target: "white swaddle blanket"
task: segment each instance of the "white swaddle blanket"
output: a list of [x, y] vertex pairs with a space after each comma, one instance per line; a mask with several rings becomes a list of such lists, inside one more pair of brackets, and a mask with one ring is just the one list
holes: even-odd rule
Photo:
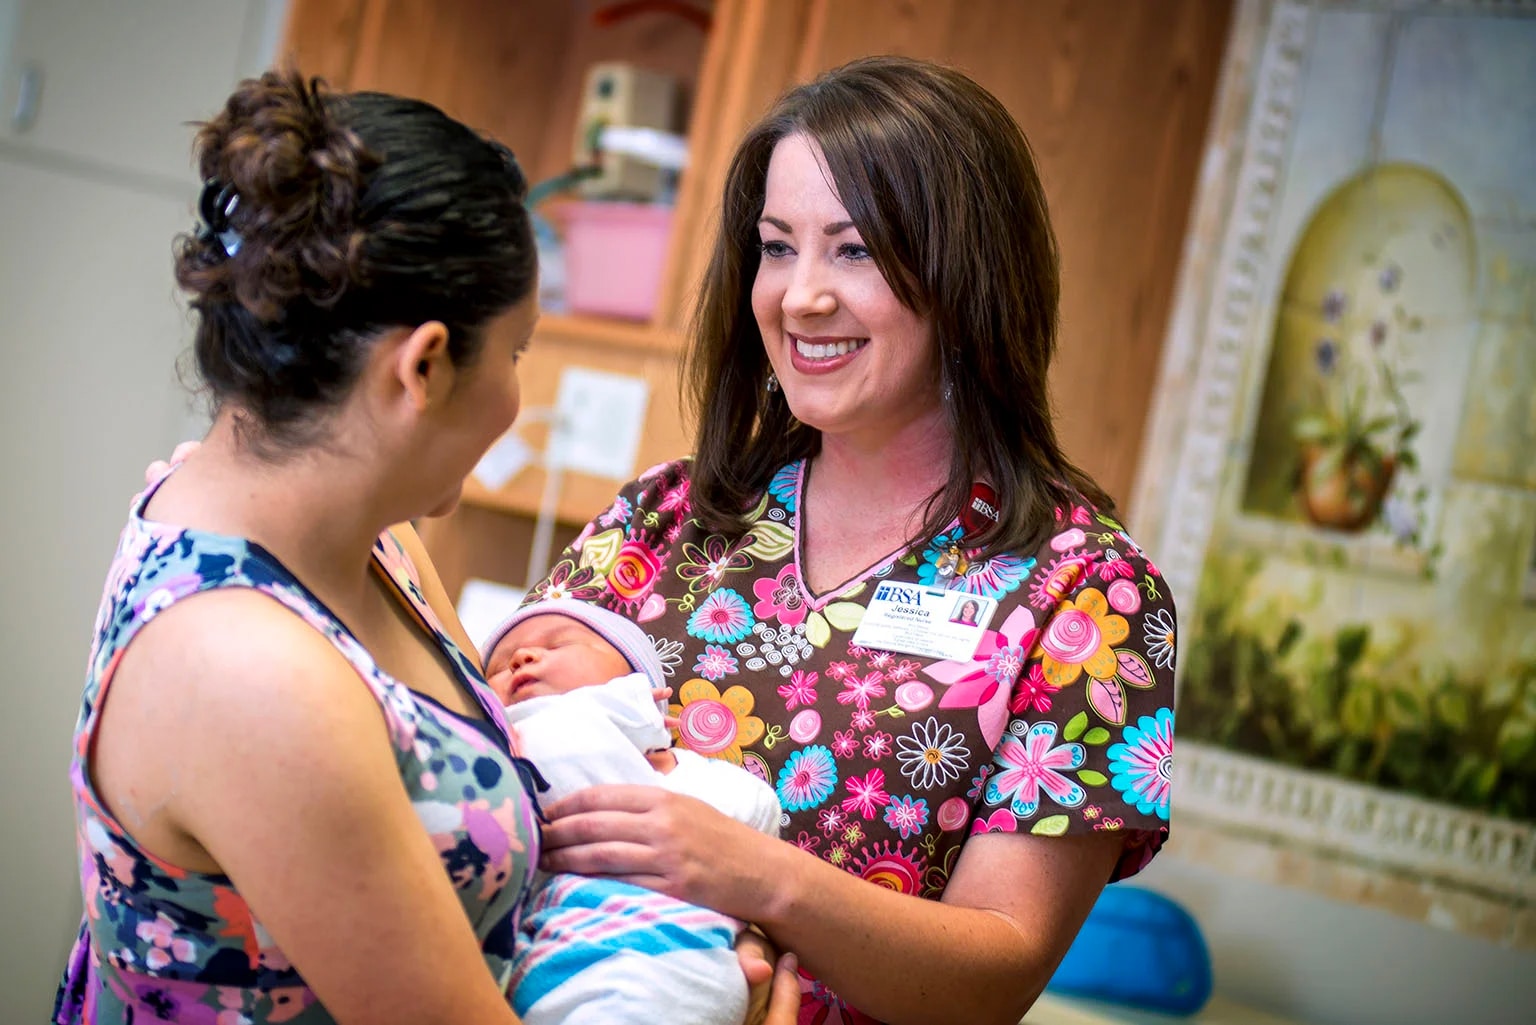
[[[584, 1025], [668, 1022], [672, 1025], [737, 1025], [746, 1013], [747, 989], [733, 948], [740, 921], [631, 884], [568, 874], [540, 875], [521, 921], [512, 980], [513, 1007], [528, 1025]], [[739, 767], [677, 749], [678, 768], [662, 774], [645, 759], [645, 751], [669, 747], [671, 741], [647, 676], [636, 672], [602, 684], [520, 702], [506, 709], [523, 753], [551, 786], [541, 800], [550, 802], [589, 786], [604, 783], [635, 783], [659, 786], [703, 800], [726, 814], [773, 836], [778, 834], [781, 809], [773, 788]]]

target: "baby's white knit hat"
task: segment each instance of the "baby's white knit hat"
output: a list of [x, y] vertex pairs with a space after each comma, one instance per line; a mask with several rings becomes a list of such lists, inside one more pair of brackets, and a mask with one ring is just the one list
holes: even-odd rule
[[519, 609], [494, 630], [481, 647], [482, 664], [486, 663], [497, 645], [514, 626], [523, 621], [541, 615], [561, 615], [581, 622], [613, 645], [622, 655], [634, 671], [644, 674], [654, 687], [668, 687], [660, 658], [646, 633], [634, 622], [619, 614], [582, 601], [563, 598], [534, 603]]

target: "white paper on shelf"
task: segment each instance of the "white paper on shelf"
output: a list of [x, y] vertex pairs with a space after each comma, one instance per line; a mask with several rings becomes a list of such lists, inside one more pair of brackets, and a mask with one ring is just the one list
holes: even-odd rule
[[498, 490], [515, 477], [536, 458], [536, 453], [514, 431], [508, 431], [490, 447], [472, 471], [472, 475], [493, 492]]
[[556, 420], [545, 459], [548, 466], [569, 469], [622, 481], [632, 477], [648, 400], [648, 384], [644, 378], [567, 365], [562, 371], [558, 391]]

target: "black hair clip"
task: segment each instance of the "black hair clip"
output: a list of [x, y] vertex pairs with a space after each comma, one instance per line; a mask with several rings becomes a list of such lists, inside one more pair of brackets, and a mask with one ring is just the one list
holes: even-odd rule
[[238, 233], [230, 226], [230, 217], [239, 207], [239, 197], [232, 185], [220, 183], [216, 178], [210, 178], [205, 181], [199, 200], [198, 208], [202, 223], [198, 231], [198, 237], [202, 242], [218, 241], [227, 257], [232, 257], [239, 251], [242, 241]]

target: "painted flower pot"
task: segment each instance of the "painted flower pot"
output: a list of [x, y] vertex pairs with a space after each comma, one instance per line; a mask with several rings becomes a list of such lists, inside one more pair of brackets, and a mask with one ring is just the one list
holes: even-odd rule
[[1395, 456], [1351, 454], [1339, 457], [1336, 451], [1323, 446], [1309, 445], [1302, 449], [1298, 497], [1308, 518], [1316, 525], [1352, 532], [1364, 529], [1378, 517], [1384, 497], [1391, 485], [1397, 466]]

